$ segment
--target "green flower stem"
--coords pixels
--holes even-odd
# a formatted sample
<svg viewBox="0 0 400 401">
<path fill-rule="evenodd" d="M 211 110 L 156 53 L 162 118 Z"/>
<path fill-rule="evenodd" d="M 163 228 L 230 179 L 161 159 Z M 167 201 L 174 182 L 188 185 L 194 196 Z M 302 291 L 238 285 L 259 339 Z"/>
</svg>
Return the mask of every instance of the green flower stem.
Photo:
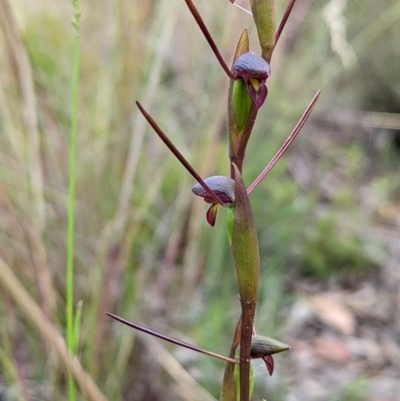
<svg viewBox="0 0 400 401">
<path fill-rule="evenodd" d="M 69 177 L 68 200 L 68 217 L 67 240 L 66 292 L 66 311 L 67 333 L 67 344 L 68 350 L 72 353 L 74 352 L 76 335 L 74 328 L 73 303 L 73 271 L 74 249 L 74 223 L 75 175 L 76 153 L 77 122 L 78 116 L 78 94 L 80 54 L 80 28 L 79 24 L 80 16 L 79 0 L 72 0 L 75 13 L 73 21 L 73 25 L 75 29 L 75 39 L 73 53 L 72 101 L 72 109 L 69 154 Z M 68 372 L 68 401 L 75 401 L 75 386 L 72 374 Z"/>
<path fill-rule="evenodd" d="M 72 353 L 75 354 L 77 353 L 78 345 L 79 345 L 80 329 L 82 314 L 83 302 L 81 299 L 78 303 L 77 308 L 75 315 L 73 327 L 74 329 L 73 344 L 72 349 Z"/>
</svg>

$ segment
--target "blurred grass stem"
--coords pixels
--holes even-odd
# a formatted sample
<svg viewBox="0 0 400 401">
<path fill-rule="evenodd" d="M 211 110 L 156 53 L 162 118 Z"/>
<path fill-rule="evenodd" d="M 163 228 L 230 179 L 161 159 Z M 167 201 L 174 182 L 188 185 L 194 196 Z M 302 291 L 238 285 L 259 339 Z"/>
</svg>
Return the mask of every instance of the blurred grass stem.
<svg viewBox="0 0 400 401">
<path fill-rule="evenodd" d="M 139 114 L 136 114 L 133 126 L 132 135 L 129 147 L 129 151 L 123 175 L 118 207 L 111 231 L 113 236 L 115 233 L 118 237 L 124 229 L 126 224 L 129 211 L 130 202 L 133 190 L 139 157 L 141 152 L 146 124 Z M 155 47 L 154 58 L 149 76 L 153 77 L 149 81 L 144 91 L 143 104 L 147 107 L 151 107 L 158 86 L 161 80 L 163 69 L 164 69 L 173 33 L 176 26 L 176 21 L 178 17 L 178 13 L 172 13 L 166 20 L 159 35 L 159 41 Z M 160 13 L 166 13 L 168 9 L 167 3 L 165 3 L 165 9 L 160 9 Z"/>
<path fill-rule="evenodd" d="M 13 3 L 8 0 L 0 1 L 0 25 L 5 38 L 5 53 L 12 68 L 21 104 L 23 127 L 22 131 L 26 133 L 20 140 L 24 144 L 20 147 L 16 130 L 11 130 L 10 140 L 13 145 L 15 153 L 24 160 L 24 167 L 27 178 L 29 196 L 33 199 L 30 203 L 35 210 L 30 209 L 30 217 L 27 229 L 33 266 L 37 273 L 37 282 L 43 308 L 46 314 L 50 316 L 56 310 L 56 299 L 50 272 L 48 268 L 46 252 L 42 237 L 45 224 L 45 212 L 43 180 L 43 169 L 40 151 L 40 139 L 38 126 L 37 105 L 32 67 L 28 52 L 26 47 L 14 8 Z"/>
<path fill-rule="evenodd" d="M 74 209 L 75 189 L 76 144 L 78 111 L 79 68 L 80 60 L 80 25 L 79 27 L 80 13 L 79 0 L 73 0 L 74 15 L 73 24 L 75 33 L 75 37 L 73 51 L 73 65 L 71 111 L 71 123 L 69 153 L 69 176 L 68 199 L 68 217 L 67 240 L 66 293 L 66 311 L 67 333 L 67 346 L 69 351 L 73 352 L 76 347 L 75 340 L 76 337 L 74 327 L 73 304 L 73 289 L 74 245 L 74 227 L 75 211 Z M 69 370 L 68 375 L 68 397 L 69 401 L 75 401 L 75 387 L 72 374 Z"/>
<path fill-rule="evenodd" d="M 107 399 L 102 393 L 92 378 L 82 367 L 78 359 L 69 352 L 62 336 L 55 326 L 49 320 L 35 301 L 29 294 L 17 278 L 10 267 L 0 257 L 0 282 L 28 320 L 42 336 L 47 344 L 52 348 L 64 367 L 66 371 L 70 372 L 87 398 L 92 401 L 107 401 Z"/>
</svg>

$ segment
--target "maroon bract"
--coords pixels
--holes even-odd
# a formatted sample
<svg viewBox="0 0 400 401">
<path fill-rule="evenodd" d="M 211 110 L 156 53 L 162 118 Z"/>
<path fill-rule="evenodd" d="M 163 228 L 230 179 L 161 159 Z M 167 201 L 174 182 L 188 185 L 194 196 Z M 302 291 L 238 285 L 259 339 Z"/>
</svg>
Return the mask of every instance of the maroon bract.
<svg viewBox="0 0 400 401">
<path fill-rule="evenodd" d="M 272 356 L 270 355 L 268 356 L 264 356 L 266 357 L 261 358 L 265 363 L 269 374 L 272 376 L 274 369 L 274 361 Z"/>
<path fill-rule="evenodd" d="M 206 219 L 209 225 L 210 225 L 213 227 L 214 227 L 216 220 L 217 213 L 218 209 L 218 204 L 212 204 L 210 208 L 207 211 L 206 215 Z"/>
</svg>

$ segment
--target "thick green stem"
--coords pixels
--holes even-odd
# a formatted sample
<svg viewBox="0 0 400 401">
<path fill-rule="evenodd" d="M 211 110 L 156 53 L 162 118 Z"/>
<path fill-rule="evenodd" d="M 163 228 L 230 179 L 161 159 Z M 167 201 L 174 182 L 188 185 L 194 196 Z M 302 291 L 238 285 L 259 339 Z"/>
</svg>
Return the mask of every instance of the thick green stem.
<svg viewBox="0 0 400 401">
<path fill-rule="evenodd" d="M 250 392 L 250 359 L 251 339 L 253 332 L 253 324 L 255 312 L 258 288 L 259 270 L 259 252 L 257 236 L 251 205 L 247 194 L 246 189 L 237 166 L 233 164 L 233 169 L 235 185 L 235 204 L 232 235 L 232 242 L 231 247 L 237 274 L 239 292 L 242 309 L 241 335 L 240 338 L 240 401 L 248 401 Z"/>
</svg>

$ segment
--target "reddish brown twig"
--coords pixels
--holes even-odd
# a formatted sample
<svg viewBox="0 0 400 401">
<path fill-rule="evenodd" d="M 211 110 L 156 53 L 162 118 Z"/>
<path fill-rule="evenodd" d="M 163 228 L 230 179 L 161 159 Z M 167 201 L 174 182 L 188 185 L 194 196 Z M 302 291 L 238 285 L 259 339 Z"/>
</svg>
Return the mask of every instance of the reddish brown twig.
<svg viewBox="0 0 400 401">
<path fill-rule="evenodd" d="M 277 43 L 285 26 L 288 19 L 290 15 L 296 0 L 290 0 L 289 4 L 288 4 L 278 28 L 275 35 L 275 47 Z"/>
<path fill-rule="evenodd" d="M 186 3 L 189 9 L 206 39 L 219 62 L 221 66 L 230 79 L 234 80 L 236 79 L 225 62 L 216 45 L 212 38 L 212 37 L 208 30 L 199 13 L 194 4 L 191 0 L 185 0 Z"/>
<path fill-rule="evenodd" d="M 214 357 L 231 363 L 238 364 L 239 362 L 235 359 L 223 356 L 200 348 L 180 340 L 162 334 L 154 331 L 136 323 L 131 322 L 109 312 L 105 312 L 105 314 L 114 319 L 126 325 L 135 329 L 143 332 L 172 343 L 200 353 Z"/>
</svg>

